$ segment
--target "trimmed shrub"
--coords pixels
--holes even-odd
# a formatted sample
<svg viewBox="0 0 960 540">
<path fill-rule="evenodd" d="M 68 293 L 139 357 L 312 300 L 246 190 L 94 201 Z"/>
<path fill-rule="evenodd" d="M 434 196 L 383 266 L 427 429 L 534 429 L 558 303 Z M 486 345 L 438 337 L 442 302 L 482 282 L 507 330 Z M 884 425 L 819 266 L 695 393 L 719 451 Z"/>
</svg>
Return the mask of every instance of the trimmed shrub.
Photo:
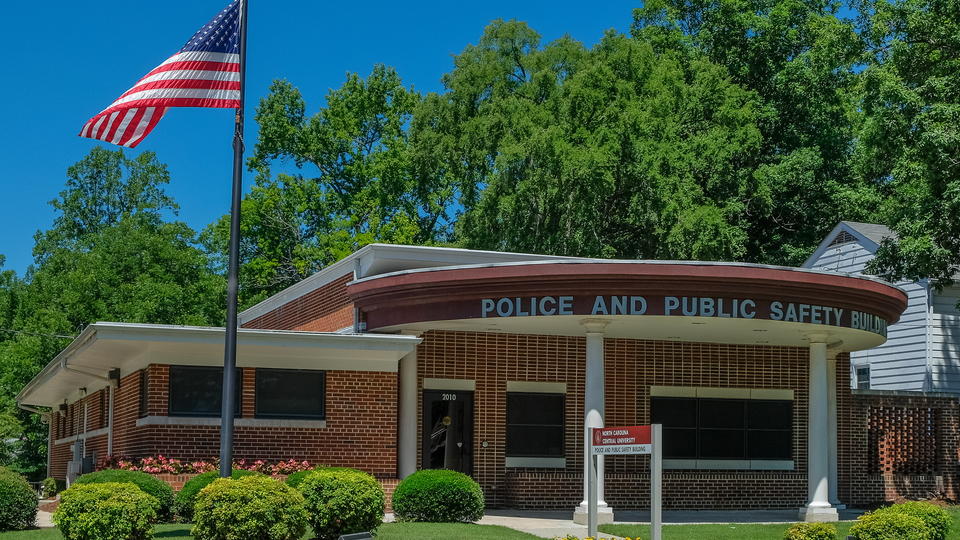
<svg viewBox="0 0 960 540">
<path fill-rule="evenodd" d="M 264 475 L 252 475 L 234 479 L 216 479 L 197 494 L 194 510 L 195 525 L 190 533 L 198 540 L 299 540 L 306 532 L 307 518 L 303 496 L 296 490 L 278 481 Z"/>
<path fill-rule="evenodd" d="M 916 501 L 912 501 L 881 508 L 873 513 L 895 513 L 909 515 L 920 519 L 927 526 L 931 540 L 945 540 L 951 527 L 952 519 L 945 509 L 928 502 Z"/>
<path fill-rule="evenodd" d="M 796 523 L 785 532 L 783 539 L 786 540 L 836 540 L 837 536 L 837 530 L 835 526 L 825 523 Z"/>
<path fill-rule="evenodd" d="M 309 474 L 299 485 L 305 499 L 310 524 L 319 540 L 335 540 L 341 535 L 375 530 L 383 522 L 385 497 L 383 489 L 373 476 L 361 471 L 345 468 L 326 468 Z"/>
<path fill-rule="evenodd" d="M 310 474 L 315 471 L 323 470 L 325 467 L 315 467 L 317 468 L 299 471 L 289 474 L 285 480 L 285 483 L 289 486 L 298 489 L 300 485 L 306 477 Z"/>
<path fill-rule="evenodd" d="M 469 476 L 455 471 L 445 470 L 421 470 L 411 475 L 399 483 L 393 494 L 392 505 L 394 513 L 400 521 L 439 522 L 474 522 L 482 517 L 485 505 L 483 493 L 479 485 Z"/>
<path fill-rule="evenodd" d="M 66 481 L 49 477 L 42 482 L 42 494 L 44 498 L 51 498 L 55 496 L 66 488 L 65 482 Z"/>
<path fill-rule="evenodd" d="M 173 490 L 169 485 L 153 476 L 143 472 L 112 469 L 107 469 L 83 475 L 74 480 L 74 484 L 104 483 L 132 483 L 146 493 L 156 498 L 159 504 L 158 517 L 162 520 L 170 519 L 174 500 Z"/>
<path fill-rule="evenodd" d="M 146 493 L 132 483 L 106 483 L 75 484 L 61 494 L 60 503 L 53 515 L 53 520 L 66 540 L 144 540 L 152 538 L 152 527 L 158 516 L 159 503 L 156 498 Z"/>
<path fill-rule="evenodd" d="M 931 540 L 930 530 L 921 519 L 910 515 L 893 512 L 873 512 L 862 515 L 850 529 L 850 534 L 859 540 Z"/>
<path fill-rule="evenodd" d="M 178 492 L 175 498 L 174 511 L 180 520 L 186 522 L 192 521 L 193 517 L 195 500 L 199 492 L 208 485 L 219 478 L 219 471 L 210 471 L 196 476 L 184 484 L 183 488 Z M 233 470 L 231 476 L 234 480 L 242 477 L 260 474 L 253 471 L 239 470 Z"/>
<path fill-rule="evenodd" d="M 35 491 L 23 477 L 5 468 L 0 467 L 0 531 L 25 529 L 34 525 L 37 512 L 38 500 Z"/>
</svg>

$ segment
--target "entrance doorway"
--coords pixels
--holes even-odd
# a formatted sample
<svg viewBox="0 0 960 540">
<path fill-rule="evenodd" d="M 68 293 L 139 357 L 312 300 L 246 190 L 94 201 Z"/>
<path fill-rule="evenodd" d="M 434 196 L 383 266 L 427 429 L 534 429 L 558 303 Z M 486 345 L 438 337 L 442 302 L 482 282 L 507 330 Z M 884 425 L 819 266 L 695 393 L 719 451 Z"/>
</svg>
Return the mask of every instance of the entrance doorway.
<svg viewBox="0 0 960 540">
<path fill-rule="evenodd" d="M 423 408 L 422 469 L 448 469 L 457 471 L 468 475 L 472 474 L 473 460 L 473 391 L 423 390 Z"/>
</svg>

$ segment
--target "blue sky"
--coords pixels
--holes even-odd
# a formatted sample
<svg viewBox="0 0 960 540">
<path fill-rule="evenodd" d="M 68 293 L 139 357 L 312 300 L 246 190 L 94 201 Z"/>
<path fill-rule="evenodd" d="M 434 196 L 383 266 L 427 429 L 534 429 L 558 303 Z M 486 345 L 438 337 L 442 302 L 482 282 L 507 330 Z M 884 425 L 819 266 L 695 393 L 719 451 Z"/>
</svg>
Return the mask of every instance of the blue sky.
<svg viewBox="0 0 960 540">
<path fill-rule="evenodd" d="M 0 86 L 3 128 L 0 132 L 0 162 L 4 197 L 0 197 L 0 253 L 8 258 L 4 267 L 22 273 L 32 261 L 33 233 L 51 226 L 54 215 L 48 203 L 63 187 L 66 168 L 82 158 L 98 142 L 76 136 L 85 121 L 105 107 L 144 74 L 180 48 L 191 35 L 227 4 L 228 0 L 177 0 L 162 2 L 99 0 L 92 2 L 8 2 L 0 28 L 0 50 L 4 51 L 7 83 Z M 247 118 L 274 78 L 285 78 L 301 89 L 312 113 L 321 105 L 328 89 L 340 87 L 348 71 L 366 76 L 377 62 L 395 67 L 405 83 L 425 92 L 441 90 L 440 77 L 452 67 L 452 56 L 479 38 L 485 25 L 495 18 L 526 20 L 547 42 L 565 34 L 592 46 L 607 28 L 628 32 L 632 8 L 640 6 L 640 1 L 606 0 L 595 2 L 485 0 L 481 2 L 443 2 L 428 0 L 409 2 L 328 2 L 285 0 L 250 0 L 247 90 Z M 173 109 L 133 153 L 150 149 L 170 168 L 172 180 L 167 190 L 181 205 L 179 217 L 198 231 L 229 209 L 232 115 L 229 110 Z M 246 131 L 248 150 L 255 143 L 256 124 L 249 120 Z M 245 187 L 250 187 L 251 175 L 245 176 Z"/>
</svg>

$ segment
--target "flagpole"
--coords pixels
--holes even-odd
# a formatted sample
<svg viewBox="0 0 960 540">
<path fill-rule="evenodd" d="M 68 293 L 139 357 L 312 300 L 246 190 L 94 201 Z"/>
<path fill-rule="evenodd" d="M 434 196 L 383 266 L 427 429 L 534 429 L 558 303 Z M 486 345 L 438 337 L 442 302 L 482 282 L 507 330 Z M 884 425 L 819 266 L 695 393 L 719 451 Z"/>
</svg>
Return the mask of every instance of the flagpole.
<svg viewBox="0 0 960 540">
<path fill-rule="evenodd" d="M 236 393 L 237 306 L 240 233 L 240 216 L 244 144 L 243 137 L 244 118 L 247 27 L 248 0 L 241 0 L 241 11 L 239 29 L 240 38 L 239 49 L 239 106 L 236 110 L 233 143 L 233 169 L 227 290 L 227 310 L 222 395 L 220 455 L 220 477 L 230 477 L 232 473 L 235 397 Z"/>
</svg>

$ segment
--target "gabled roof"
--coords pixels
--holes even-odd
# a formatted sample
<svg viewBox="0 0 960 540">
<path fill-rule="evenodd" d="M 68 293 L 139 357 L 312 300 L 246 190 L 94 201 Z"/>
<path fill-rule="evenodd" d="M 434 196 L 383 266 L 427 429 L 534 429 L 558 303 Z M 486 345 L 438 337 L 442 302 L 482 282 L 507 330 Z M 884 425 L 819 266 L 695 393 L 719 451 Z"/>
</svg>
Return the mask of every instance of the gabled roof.
<svg viewBox="0 0 960 540">
<path fill-rule="evenodd" d="M 880 224 L 865 223 L 848 221 L 842 221 L 841 224 L 847 226 L 878 245 L 886 238 L 897 239 L 896 233 L 887 226 Z"/>
<path fill-rule="evenodd" d="M 885 238 L 897 239 L 896 233 L 885 225 L 847 221 L 840 221 L 824 238 L 817 248 L 801 266 L 810 269 L 814 262 L 820 258 L 826 250 L 836 243 L 842 243 L 850 237 L 862 245 L 869 253 L 876 253 L 877 249 Z M 839 236 L 842 242 L 834 242 Z"/>
</svg>

